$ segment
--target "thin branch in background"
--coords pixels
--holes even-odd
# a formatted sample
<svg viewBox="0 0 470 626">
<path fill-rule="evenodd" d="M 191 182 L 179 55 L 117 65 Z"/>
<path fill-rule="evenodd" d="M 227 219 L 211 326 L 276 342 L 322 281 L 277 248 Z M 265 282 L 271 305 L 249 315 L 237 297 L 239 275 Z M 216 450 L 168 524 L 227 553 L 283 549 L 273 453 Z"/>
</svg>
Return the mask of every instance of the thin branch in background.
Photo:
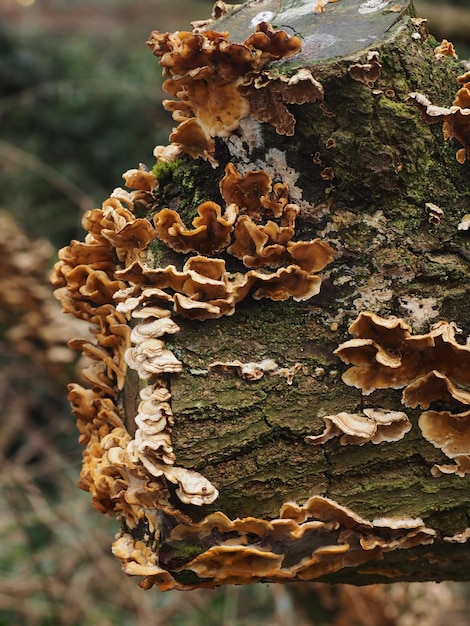
<svg viewBox="0 0 470 626">
<path fill-rule="evenodd" d="M 95 207 L 95 203 L 93 199 L 82 191 L 81 189 L 57 170 L 44 162 L 35 155 L 20 148 L 4 140 L 0 140 L 0 156 L 28 169 L 34 172 L 40 176 L 62 193 L 75 205 L 79 208 L 82 213 L 91 210 Z"/>
</svg>

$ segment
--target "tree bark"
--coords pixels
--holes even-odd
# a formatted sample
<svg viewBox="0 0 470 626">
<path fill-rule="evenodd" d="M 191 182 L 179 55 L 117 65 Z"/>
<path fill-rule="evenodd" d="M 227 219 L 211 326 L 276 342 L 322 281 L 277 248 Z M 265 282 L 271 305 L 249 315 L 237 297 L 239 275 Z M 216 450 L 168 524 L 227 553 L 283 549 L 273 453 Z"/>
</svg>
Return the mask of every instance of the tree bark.
<svg viewBox="0 0 470 626">
<path fill-rule="evenodd" d="M 409 102 L 409 93 L 423 93 L 434 105 L 451 106 L 459 67 L 453 56 L 435 56 L 436 43 L 414 15 L 409 2 L 342 0 L 316 9 L 294 0 L 218 7 L 220 18 L 203 28 L 229 32 L 228 40 L 244 43 L 261 20 L 302 38 L 302 52 L 271 63 L 260 71 L 267 95 L 260 113 L 262 87 L 238 86 L 252 109 L 231 132 L 214 133 L 214 152 L 208 157 L 159 163 L 154 170 L 159 183 L 149 216 L 166 207 L 176 208 L 188 230 L 202 202 L 212 201 L 225 208 L 227 203 L 220 185 L 231 162 L 241 177 L 263 169 L 274 183 L 287 183 L 290 203 L 299 208 L 293 241 L 323 240 L 335 254 L 317 273 L 321 280 L 319 293 L 309 298 L 245 297 L 230 314 L 202 321 L 175 315 L 180 331 L 167 337 L 166 345 L 183 365 L 181 373 L 164 376 L 171 389 L 172 430 L 171 442 L 177 465 L 202 475 L 219 490 L 217 499 L 203 506 L 179 502 L 170 483 L 170 501 L 185 518 L 162 506 L 157 531 L 144 522 L 132 529 L 124 523 L 123 534 L 152 552 L 156 570 L 148 569 L 145 586 L 190 588 L 236 582 L 314 580 L 360 584 L 401 580 L 468 580 L 470 494 L 465 466 L 470 450 L 458 437 L 459 458 L 424 436 L 421 417 L 427 408 L 438 422 L 447 411 L 449 433 L 470 431 L 466 412 L 468 352 L 464 339 L 470 335 L 468 275 L 470 254 L 465 214 L 469 213 L 468 164 L 455 161 L 456 141 L 444 141 L 441 123 L 429 124 Z M 309 69 L 324 93 L 314 101 L 295 104 L 278 97 L 280 86 L 302 70 Z M 340 416 L 377 427 L 369 410 L 401 415 L 403 430 L 390 436 L 367 436 L 337 424 Z M 436 370 L 436 376 L 460 391 L 413 403 L 402 392 Z M 148 267 L 182 266 L 193 254 L 153 242 Z M 129 432 L 139 401 L 132 372 L 128 372 L 124 395 Z M 232 273 L 248 271 L 234 256 L 221 251 L 208 256 L 223 259 Z M 294 133 L 276 130 L 286 111 L 294 120 Z M 142 285 L 142 276 L 123 271 L 119 278 Z M 319 441 L 332 415 L 336 430 Z M 409 348 L 415 337 L 424 337 L 422 347 Z M 441 341 L 441 331 L 443 323 L 452 337 Z M 413 375 L 400 374 L 412 362 Z M 360 368 L 358 380 L 352 374 L 353 365 Z M 353 336 L 358 342 L 348 351 Z"/>
</svg>

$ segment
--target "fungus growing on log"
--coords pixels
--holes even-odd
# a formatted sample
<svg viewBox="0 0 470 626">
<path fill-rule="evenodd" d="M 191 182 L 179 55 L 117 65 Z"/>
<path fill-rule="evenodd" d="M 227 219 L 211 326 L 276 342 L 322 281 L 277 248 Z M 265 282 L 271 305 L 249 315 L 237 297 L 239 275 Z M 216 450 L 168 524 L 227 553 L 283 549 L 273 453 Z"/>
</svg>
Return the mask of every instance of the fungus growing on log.
<svg viewBox="0 0 470 626">
<path fill-rule="evenodd" d="M 370 88 L 374 87 L 381 74 L 382 65 L 379 62 L 379 55 L 377 51 L 369 51 L 365 63 L 357 63 L 350 66 L 348 72 L 352 79 L 362 83 Z"/>
<path fill-rule="evenodd" d="M 470 147 L 470 76 L 468 72 L 463 75 L 458 77 L 457 81 L 461 86 L 457 93 L 452 105 L 449 108 L 436 106 L 423 94 L 414 92 L 409 94 L 408 102 L 417 108 L 424 120 L 431 124 L 439 122 L 443 122 L 443 133 L 445 139 L 449 139 L 456 138 L 463 147 L 456 152 L 456 158 L 459 163 L 464 163 L 469 153 Z"/>
<path fill-rule="evenodd" d="M 149 44 L 164 70 L 165 88 L 175 99 L 164 104 L 178 124 L 167 146 L 157 146 L 152 171 L 141 165 L 123 175 L 129 191 L 117 188 L 101 207 L 84 215 L 85 239 L 63 248 L 52 276 L 64 310 L 91 325 L 92 337 L 71 342 L 94 360 L 84 374 L 92 387 L 71 385 L 69 396 L 85 450 L 80 486 L 91 493 L 95 508 L 119 518 L 122 528 L 112 548 L 128 574 L 143 577 L 142 588 L 183 589 L 262 581 L 320 580 L 359 583 L 468 577 L 468 569 L 444 554 L 450 547 L 469 557 L 467 518 L 469 511 L 466 434 L 470 360 L 467 280 L 469 267 L 467 220 L 470 208 L 461 167 L 447 156 L 442 135 L 432 132 L 406 103 L 408 94 L 427 122 L 444 121 L 446 137 L 455 136 L 465 145 L 466 77 L 457 104 L 444 110 L 430 104 L 454 84 L 451 55 L 438 61 L 420 21 L 414 20 L 409 2 L 328 2 L 315 14 L 311 4 L 287 0 L 277 4 L 269 25 L 254 2 L 234 7 L 217 1 L 212 20 L 196 25 L 192 32 L 152 33 Z M 364 89 L 357 79 L 372 87 L 379 78 L 384 88 Z M 429 310 L 437 323 L 418 335 L 428 323 Z M 437 508 L 435 497 L 441 488 L 445 495 Z"/>
<path fill-rule="evenodd" d="M 264 108 L 249 105 L 256 92 L 249 88 L 254 79 L 270 61 L 291 57 L 300 51 L 301 41 L 299 37 L 287 35 L 284 31 L 273 29 L 268 23 L 262 22 L 256 26 L 256 31 L 241 44 L 228 41 L 227 33 L 214 31 L 163 33 L 153 31 L 147 43 L 155 55 L 160 57 L 164 76 L 168 77 L 162 87 L 177 100 L 167 100 L 163 103 L 166 109 L 173 112 L 173 118 L 180 124 L 170 136 L 170 141 L 179 145 L 193 158 L 201 156 L 216 165 L 214 137 L 229 137 L 238 127 L 242 119 L 258 111 L 265 121 Z M 275 117 L 270 121 L 286 132 L 284 122 Z M 312 79 L 301 77 L 314 85 Z M 317 90 L 312 97 L 317 98 Z"/>
<path fill-rule="evenodd" d="M 373 313 L 364 312 L 354 321 L 348 330 L 357 337 L 344 343 L 334 351 L 344 362 L 354 365 L 342 375 L 345 383 L 360 388 L 366 396 L 377 389 L 394 388 L 402 388 L 421 379 L 434 370 L 448 376 L 458 384 L 466 385 L 470 384 L 470 347 L 459 344 L 456 340 L 456 325 L 442 321 L 433 325 L 427 335 L 412 335 L 410 326 L 400 319 L 396 318 L 384 319 Z"/>
<path fill-rule="evenodd" d="M 358 414 L 340 413 L 336 415 L 326 416 L 323 419 L 326 424 L 324 432 L 317 436 L 310 435 L 305 438 L 306 442 L 312 444 L 322 444 L 337 436 L 341 436 L 340 441 L 341 445 L 355 444 L 360 445 L 370 442 L 378 444 L 384 441 L 398 441 L 411 429 L 411 425 L 406 414 L 399 411 L 389 412 L 382 409 L 365 408 L 362 415 Z"/>
<path fill-rule="evenodd" d="M 226 247 L 230 241 L 230 234 L 238 212 L 238 207 L 234 203 L 227 207 L 226 213 L 221 214 L 221 207 L 214 202 L 206 201 L 198 207 L 198 217 L 193 220 L 194 230 L 187 230 L 184 225 L 179 214 L 175 210 L 165 209 L 158 212 L 154 218 L 158 238 L 175 251 L 185 253 L 192 251 L 200 253 L 214 253 Z"/>
</svg>

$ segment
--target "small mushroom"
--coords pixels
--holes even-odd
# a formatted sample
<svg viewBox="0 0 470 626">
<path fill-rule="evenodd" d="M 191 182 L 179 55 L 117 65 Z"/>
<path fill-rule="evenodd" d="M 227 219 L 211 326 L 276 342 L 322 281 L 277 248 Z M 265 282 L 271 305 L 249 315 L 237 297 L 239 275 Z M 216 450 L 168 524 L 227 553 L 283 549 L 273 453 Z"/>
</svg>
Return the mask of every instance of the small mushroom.
<svg viewBox="0 0 470 626">
<path fill-rule="evenodd" d="M 439 225 L 444 214 L 444 211 L 434 203 L 429 202 L 425 204 L 425 209 L 429 216 L 429 222 L 435 225 Z"/>
<path fill-rule="evenodd" d="M 157 184 L 157 180 L 154 174 L 141 165 L 138 169 L 131 169 L 125 172 L 122 176 L 125 180 L 126 186 L 132 189 L 137 189 L 148 192 L 153 191 Z"/>
<path fill-rule="evenodd" d="M 450 56 L 456 59 L 458 58 L 453 43 L 447 40 L 448 39 L 443 39 L 439 45 L 435 47 L 434 52 L 438 60 L 439 60 L 447 56 Z"/>
<path fill-rule="evenodd" d="M 194 230 L 187 230 L 176 210 L 163 209 L 154 216 L 154 221 L 158 238 L 164 242 L 167 246 L 181 253 L 186 253 L 193 251 L 203 254 L 215 253 L 226 247 L 230 241 L 230 234 L 239 210 L 235 204 L 228 205 L 225 214 L 222 215 L 220 206 L 212 201 L 207 201 L 198 206 L 198 216 L 193 221 Z"/>
<path fill-rule="evenodd" d="M 419 426 L 425 439 L 441 451 L 450 459 L 455 461 L 455 465 L 447 465 L 435 464 L 432 472 L 435 477 L 443 474 L 454 473 L 458 476 L 463 477 L 470 473 L 470 410 L 459 414 L 453 414 L 448 411 L 433 411 L 429 410 L 422 413 L 418 421 Z"/>
<path fill-rule="evenodd" d="M 466 231 L 470 229 L 470 214 L 465 214 L 461 220 L 458 225 L 458 230 L 461 230 Z"/>
<path fill-rule="evenodd" d="M 320 435 L 304 437 L 306 442 L 314 445 L 323 444 L 337 436 L 341 436 L 340 441 L 341 445 L 355 444 L 360 445 L 370 442 L 377 444 L 383 442 L 400 440 L 411 429 L 411 425 L 406 414 L 398 411 L 388 411 L 381 409 L 365 408 L 362 415 L 343 412 L 338 414 L 324 417 L 326 428 Z"/>
<path fill-rule="evenodd" d="M 366 63 L 363 64 L 359 63 L 354 64 L 349 67 L 348 72 L 353 80 L 360 82 L 372 89 L 381 74 L 382 65 L 379 62 L 379 55 L 377 51 L 368 51 Z"/>
</svg>

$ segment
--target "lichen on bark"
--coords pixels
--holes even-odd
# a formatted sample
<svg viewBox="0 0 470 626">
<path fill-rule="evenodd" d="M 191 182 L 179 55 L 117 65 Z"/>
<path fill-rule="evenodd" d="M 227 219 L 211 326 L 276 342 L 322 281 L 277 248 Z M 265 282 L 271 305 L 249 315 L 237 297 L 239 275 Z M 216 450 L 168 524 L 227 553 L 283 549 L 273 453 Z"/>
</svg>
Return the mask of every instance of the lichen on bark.
<svg viewBox="0 0 470 626">
<path fill-rule="evenodd" d="M 459 165 L 438 124 L 429 126 L 407 102 L 409 92 L 425 92 L 432 101 L 452 101 L 458 66 L 452 57 L 437 58 L 423 22 L 413 18 L 409 2 L 377 5 L 366 27 L 376 38 L 360 38 L 370 4 L 354 0 L 329 4 L 323 13 L 302 21 L 303 32 L 290 37 L 275 25 L 284 17 L 296 33 L 307 8 L 299 2 L 274 3 L 273 24 L 255 23 L 257 3 L 249 2 L 190 33 L 152 34 L 150 43 L 165 69 L 170 93 L 180 99 L 166 105 L 179 123 L 171 150 L 157 147 L 158 162 L 151 173 L 141 167 L 137 192 L 116 191 L 100 218 L 89 219 L 92 235 L 84 246 L 86 261 L 92 247 L 100 261 L 79 271 L 70 268 L 71 249 L 65 252 L 55 274 L 65 307 L 101 326 L 100 348 L 87 350 L 104 358 L 108 380 L 94 370 L 88 377 L 97 387 L 96 415 L 75 398 L 88 392 L 73 390 L 74 406 L 82 427 L 88 445 L 82 483 L 93 492 L 96 506 L 121 516 L 124 530 L 113 546 L 128 573 L 146 576 L 143 585 L 168 589 L 242 582 L 323 578 L 353 582 L 466 576 L 461 566 L 440 558 L 445 541 L 458 543 L 467 527 L 470 508 L 465 461 L 435 478 L 430 469 L 446 466 L 447 455 L 422 436 L 418 424 L 421 408 L 404 408 L 403 386 L 422 382 L 424 368 L 370 389 L 347 380 L 348 365 L 361 363 L 351 348 L 360 344 L 375 367 L 407 368 L 405 344 L 419 344 L 455 359 L 439 373 L 451 391 L 459 383 L 458 399 L 466 397 L 467 378 L 455 375 L 457 359 L 469 351 L 461 338 L 470 335 L 467 281 L 470 255 L 468 233 L 457 226 L 469 211 L 468 164 Z M 323 432 L 325 416 L 360 416 L 373 410 L 377 413 L 405 411 L 411 425 L 393 440 L 344 445 L 336 438 L 315 446 L 305 437 Z M 242 103 L 235 128 L 221 127 L 224 116 L 201 110 L 201 93 L 210 93 L 213 82 L 219 90 L 239 88 Z M 331 23 L 340 31 L 347 25 L 352 49 L 333 46 Z M 348 328 L 363 315 L 370 321 L 369 330 L 351 340 Z M 172 315 L 179 324 L 169 332 L 152 336 L 152 328 Z M 208 254 L 212 235 L 221 224 L 231 235 Z M 166 227 L 157 220 L 164 210 L 175 219 Z M 214 29 L 221 27 L 240 38 L 236 44 Z M 297 84 L 309 85 L 309 97 L 298 97 Z M 164 434 L 146 413 L 157 410 Z M 446 409 L 448 397 L 432 408 Z M 339 346 L 347 346 L 345 358 L 338 356 Z M 111 405 L 111 417 L 101 422 Z"/>
</svg>

